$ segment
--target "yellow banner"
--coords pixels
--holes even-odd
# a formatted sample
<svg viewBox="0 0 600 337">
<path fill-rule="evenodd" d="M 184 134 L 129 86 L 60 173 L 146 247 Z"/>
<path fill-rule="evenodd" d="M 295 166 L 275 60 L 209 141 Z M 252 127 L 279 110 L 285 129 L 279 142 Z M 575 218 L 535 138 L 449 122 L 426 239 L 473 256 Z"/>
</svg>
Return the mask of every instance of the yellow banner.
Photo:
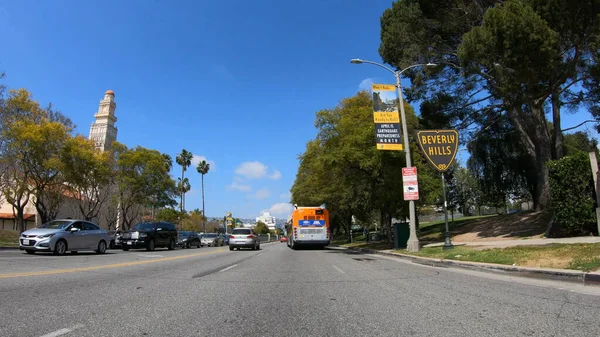
<svg viewBox="0 0 600 337">
<path fill-rule="evenodd" d="M 402 151 L 403 149 L 403 144 L 377 144 L 377 149 L 380 150 L 395 150 Z"/>
<path fill-rule="evenodd" d="M 398 112 L 374 112 L 374 122 L 377 123 L 400 123 L 400 119 L 399 114 Z"/>
<path fill-rule="evenodd" d="M 397 88 L 393 85 L 383 84 L 372 84 L 372 90 L 375 91 L 395 91 L 396 89 Z"/>
</svg>

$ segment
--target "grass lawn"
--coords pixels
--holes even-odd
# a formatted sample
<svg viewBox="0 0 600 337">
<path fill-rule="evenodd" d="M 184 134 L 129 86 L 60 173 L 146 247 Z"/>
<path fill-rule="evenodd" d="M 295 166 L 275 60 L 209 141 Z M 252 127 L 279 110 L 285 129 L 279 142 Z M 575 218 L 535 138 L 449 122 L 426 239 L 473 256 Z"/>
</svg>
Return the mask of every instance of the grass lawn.
<svg viewBox="0 0 600 337">
<path fill-rule="evenodd" d="M 9 230 L 0 230 L 0 246 L 18 246 L 19 231 Z"/>
<path fill-rule="evenodd" d="M 420 240 L 433 241 L 443 241 L 443 233 L 445 230 L 445 220 L 420 224 L 419 229 L 419 233 L 418 235 Z M 456 219 L 453 222 L 449 214 L 449 228 L 451 231 L 458 228 L 474 222 L 481 219 L 493 217 L 498 215 L 472 216 L 464 217 Z"/>
<path fill-rule="evenodd" d="M 404 250 L 398 250 L 399 253 L 435 258 L 465 261 L 479 262 L 521 266 L 547 268 L 568 269 L 586 271 L 594 271 L 600 269 L 600 244 L 551 244 L 540 246 L 523 246 L 504 248 L 487 249 L 483 250 L 464 246 L 456 246 L 453 250 L 445 251 L 440 247 L 423 248 L 418 253 L 408 253 Z"/>
</svg>

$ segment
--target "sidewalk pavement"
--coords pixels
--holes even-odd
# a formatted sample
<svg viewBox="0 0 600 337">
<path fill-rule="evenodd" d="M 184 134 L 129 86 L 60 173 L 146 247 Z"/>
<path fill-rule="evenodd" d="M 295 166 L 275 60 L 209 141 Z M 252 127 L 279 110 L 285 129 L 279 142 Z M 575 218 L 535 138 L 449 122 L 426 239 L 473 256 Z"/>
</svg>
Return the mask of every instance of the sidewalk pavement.
<svg viewBox="0 0 600 337">
<path fill-rule="evenodd" d="M 558 238 L 554 239 L 553 238 L 525 239 L 508 240 L 486 241 L 461 242 L 455 241 L 451 243 L 456 246 L 476 246 L 494 248 L 504 248 L 518 246 L 543 245 L 551 244 L 555 243 L 564 244 L 591 243 L 600 243 L 600 237 L 592 236 L 586 236 L 584 237 Z M 431 247 L 436 247 L 443 246 L 444 242 L 428 244 L 423 246 L 424 248 Z"/>
<path fill-rule="evenodd" d="M 442 259 L 423 257 L 400 253 L 393 249 L 383 250 L 379 250 L 351 247 L 346 247 L 335 245 L 329 245 L 331 247 L 359 252 L 369 254 L 381 255 L 408 260 L 414 263 L 429 266 L 447 268 L 449 267 L 467 269 L 513 276 L 577 283 L 587 286 L 600 286 L 600 272 L 585 272 L 576 270 L 526 267 L 496 264 Z M 589 241 L 573 241 L 567 243 L 584 243 Z M 506 240 L 509 241 L 525 241 L 523 240 Z M 568 238 L 572 240 L 578 238 Z M 591 241 L 595 243 L 600 241 Z"/>
</svg>

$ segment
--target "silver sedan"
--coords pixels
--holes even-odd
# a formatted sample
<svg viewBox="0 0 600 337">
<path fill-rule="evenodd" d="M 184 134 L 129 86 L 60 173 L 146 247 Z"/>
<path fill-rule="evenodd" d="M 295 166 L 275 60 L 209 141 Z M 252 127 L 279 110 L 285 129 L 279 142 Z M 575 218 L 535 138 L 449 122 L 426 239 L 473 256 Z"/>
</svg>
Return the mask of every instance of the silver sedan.
<svg viewBox="0 0 600 337">
<path fill-rule="evenodd" d="M 20 250 L 25 250 L 29 255 L 39 251 L 52 252 L 56 255 L 62 255 L 69 251 L 72 253 L 76 253 L 81 250 L 89 250 L 94 251 L 99 254 L 104 254 L 111 239 L 107 232 L 91 222 L 81 220 L 69 219 L 61 219 L 51 221 L 36 228 L 23 232 L 19 239 L 19 246 Z"/>
</svg>

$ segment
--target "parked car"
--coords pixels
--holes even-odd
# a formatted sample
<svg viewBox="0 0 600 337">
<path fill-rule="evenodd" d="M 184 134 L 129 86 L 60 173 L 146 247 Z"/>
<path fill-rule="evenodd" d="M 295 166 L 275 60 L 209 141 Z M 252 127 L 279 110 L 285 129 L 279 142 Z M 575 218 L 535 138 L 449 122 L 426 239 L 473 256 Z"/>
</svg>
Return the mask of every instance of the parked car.
<svg viewBox="0 0 600 337">
<path fill-rule="evenodd" d="M 111 240 L 109 244 L 109 248 L 112 249 L 119 248 L 121 247 L 121 243 L 122 231 L 112 230 L 110 230 L 106 233 L 110 236 Z"/>
<path fill-rule="evenodd" d="M 174 250 L 178 240 L 178 236 L 176 228 L 174 224 L 167 222 L 143 222 L 135 225 L 131 230 L 123 232 L 122 241 L 122 250 L 127 251 L 132 248 L 145 248 L 149 251 L 153 251 L 157 247 L 166 247 L 170 250 Z"/>
<path fill-rule="evenodd" d="M 215 246 L 223 246 L 224 244 L 223 239 L 221 235 L 217 233 L 204 233 L 201 239 L 201 246 L 205 245 L 214 247 Z"/>
<path fill-rule="evenodd" d="M 197 234 L 196 232 L 186 231 L 180 231 L 178 234 L 178 241 L 177 245 L 183 248 L 191 248 L 192 246 L 196 246 L 197 248 L 201 248 L 200 238 Z"/>
<path fill-rule="evenodd" d="M 232 251 L 237 248 L 238 250 L 241 248 L 252 248 L 252 250 L 260 250 L 260 240 L 257 233 L 253 229 L 245 228 L 234 228 L 231 235 L 229 237 L 229 250 Z"/>
<path fill-rule="evenodd" d="M 33 254 L 38 251 L 52 252 L 56 255 L 64 255 L 68 250 L 72 253 L 76 253 L 81 250 L 87 250 L 94 251 L 99 254 L 104 254 L 110 241 L 110 236 L 102 229 L 95 224 L 87 221 L 72 219 L 57 219 L 44 224 L 37 228 L 31 229 L 22 233 L 19 239 L 19 248 L 29 254 Z"/>
</svg>

